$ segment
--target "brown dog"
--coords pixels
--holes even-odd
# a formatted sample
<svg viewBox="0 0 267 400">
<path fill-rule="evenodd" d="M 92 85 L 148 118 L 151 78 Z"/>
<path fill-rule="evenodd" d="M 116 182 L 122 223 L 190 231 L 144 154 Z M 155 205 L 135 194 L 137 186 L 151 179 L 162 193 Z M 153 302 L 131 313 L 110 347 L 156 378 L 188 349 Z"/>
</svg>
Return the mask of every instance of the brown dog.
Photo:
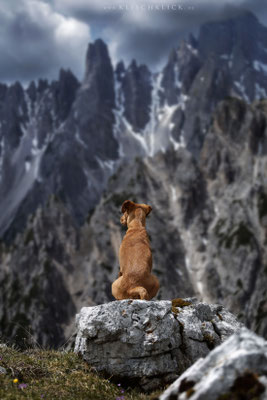
<svg viewBox="0 0 267 400">
<path fill-rule="evenodd" d="M 123 215 L 120 220 L 123 225 L 127 225 L 128 229 L 126 234 L 123 239 L 120 248 L 119 256 L 120 266 L 119 278 L 112 284 L 112 294 L 117 300 L 128 299 L 128 298 L 135 299 L 149 300 L 157 294 L 159 287 L 159 283 L 157 278 L 151 274 L 152 264 L 152 256 L 148 234 L 145 228 L 146 220 L 146 216 L 151 212 L 152 208 L 148 205 L 135 203 L 127 199 L 122 206 L 122 210 Z"/>
</svg>

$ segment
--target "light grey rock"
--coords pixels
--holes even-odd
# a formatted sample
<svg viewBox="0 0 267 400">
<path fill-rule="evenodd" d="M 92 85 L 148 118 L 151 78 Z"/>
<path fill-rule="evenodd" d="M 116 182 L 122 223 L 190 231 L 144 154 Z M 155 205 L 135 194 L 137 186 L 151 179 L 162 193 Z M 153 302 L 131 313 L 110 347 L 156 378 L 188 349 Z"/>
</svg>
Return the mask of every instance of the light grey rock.
<svg viewBox="0 0 267 400">
<path fill-rule="evenodd" d="M 239 330 L 241 325 L 233 315 L 218 305 L 210 305 L 203 303 L 198 303 L 193 299 L 186 299 L 191 304 L 183 307 L 175 307 L 171 301 L 153 301 L 131 300 L 116 301 L 93 307 L 83 307 L 76 318 L 77 328 L 77 334 L 75 346 L 75 352 L 81 354 L 85 361 L 96 369 L 110 376 L 125 380 L 140 386 L 146 390 L 150 390 L 172 381 L 189 367 L 200 357 L 205 357 L 213 347 L 219 344 L 234 332 Z"/>
<path fill-rule="evenodd" d="M 233 335 L 227 340 L 215 349 L 204 359 L 200 359 L 184 373 L 160 396 L 159 400 L 184 400 L 190 398 L 190 400 L 239 399 L 257 399 L 262 400 L 267 398 L 267 381 L 266 377 L 267 367 L 267 342 L 246 328 L 242 328 L 241 330 Z"/>
</svg>

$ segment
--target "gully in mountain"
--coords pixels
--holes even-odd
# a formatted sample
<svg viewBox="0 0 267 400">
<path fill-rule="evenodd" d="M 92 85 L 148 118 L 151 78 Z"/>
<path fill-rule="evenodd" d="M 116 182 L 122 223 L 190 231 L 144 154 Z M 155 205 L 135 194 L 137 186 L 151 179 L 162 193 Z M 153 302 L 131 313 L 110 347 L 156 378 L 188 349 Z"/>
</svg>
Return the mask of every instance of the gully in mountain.
<svg viewBox="0 0 267 400">
<path fill-rule="evenodd" d="M 149 205 L 135 203 L 127 199 L 122 206 L 122 214 L 121 221 L 122 225 L 127 225 L 128 229 L 120 247 L 119 257 L 120 261 L 120 268 L 119 277 L 112 285 L 112 295 L 118 300 L 130 298 L 135 299 L 150 300 L 156 295 L 159 289 L 159 283 L 157 278 L 151 274 L 152 266 L 152 256 L 148 234 L 145 228 L 146 218 L 152 209 Z"/>
</svg>

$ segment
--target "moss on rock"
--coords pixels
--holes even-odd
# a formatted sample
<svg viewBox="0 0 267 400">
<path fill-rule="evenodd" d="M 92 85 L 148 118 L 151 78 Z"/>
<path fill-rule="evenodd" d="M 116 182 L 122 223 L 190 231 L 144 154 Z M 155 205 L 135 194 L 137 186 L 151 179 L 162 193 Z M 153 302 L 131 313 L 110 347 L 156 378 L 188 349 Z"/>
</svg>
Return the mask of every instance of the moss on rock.
<svg viewBox="0 0 267 400">
<path fill-rule="evenodd" d="M 235 379 L 234 383 L 228 392 L 221 395 L 216 400 L 259 400 L 261 395 L 265 391 L 265 387 L 258 379 L 258 375 L 252 372 L 248 371 L 243 374 L 245 375 L 240 376 Z"/>
<path fill-rule="evenodd" d="M 187 301 L 181 298 L 176 298 L 172 300 L 172 306 L 175 307 L 183 307 L 191 305 L 192 303 L 191 301 Z"/>
<path fill-rule="evenodd" d="M 187 306 L 191 305 L 193 303 L 185 300 L 181 298 L 177 298 L 172 300 L 172 311 L 176 316 L 180 311 L 177 307 L 181 308 Z"/>
</svg>

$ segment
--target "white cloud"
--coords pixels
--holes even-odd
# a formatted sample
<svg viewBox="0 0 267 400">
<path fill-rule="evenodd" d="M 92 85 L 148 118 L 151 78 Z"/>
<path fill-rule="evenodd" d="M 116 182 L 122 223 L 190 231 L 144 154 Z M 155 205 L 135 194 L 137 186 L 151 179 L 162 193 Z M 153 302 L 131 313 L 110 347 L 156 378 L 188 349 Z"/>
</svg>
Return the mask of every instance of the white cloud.
<svg viewBox="0 0 267 400">
<path fill-rule="evenodd" d="M 88 40 L 89 34 L 89 29 L 88 25 L 78 20 L 71 17 L 66 17 L 58 12 L 55 12 L 49 4 L 39 0 L 23 0 L 25 10 L 32 20 L 43 26 L 47 26 L 47 28 L 51 29 L 54 36 L 56 40 L 60 43 L 71 40 Z"/>
<path fill-rule="evenodd" d="M 39 24 L 48 28 L 52 34 L 54 41 L 54 46 L 59 48 L 57 50 L 63 54 L 67 51 L 70 59 L 70 63 L 77 58 L 80 59 L 84 56 L 90 37 L 90 30 L 88 25 L 72 17 L 66 17 L 59 13 L 54 11 L 50 5 L 39 0 L 24 0 L 26 8 L 29 14 L 34 21 L 38 21 Z"/>
<path fill-rule="evenodd" d="M 41 0 L 20 0 L 15 8 L 12 1 L 9 3 L 0 0 L 0 12 L 2 16 L 0 23 L 0 52 L 2 56 L 0 71 L 0 80 L 9 80 L 8 76 L 18 74 L 17 79 L 24 80 L 41 77 L 56 78 L 61 67 L 66 68 L 70 68 L 80 78 L 82 78 L 86 49 L 90 40 L 90 29 L 89 25 L 71 16 L 66 16 L 62 13 L 53 9 L 53 6 Z"/>
</svg>

